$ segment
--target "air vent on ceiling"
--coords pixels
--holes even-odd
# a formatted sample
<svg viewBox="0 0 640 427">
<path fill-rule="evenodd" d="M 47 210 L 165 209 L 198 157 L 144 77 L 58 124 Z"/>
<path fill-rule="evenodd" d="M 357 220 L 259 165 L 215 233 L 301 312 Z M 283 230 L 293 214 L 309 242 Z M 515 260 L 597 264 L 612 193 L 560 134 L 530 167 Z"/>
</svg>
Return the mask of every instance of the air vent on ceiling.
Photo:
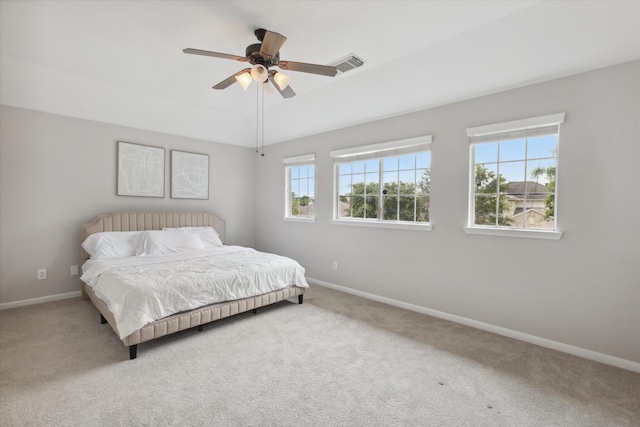
<svg viewBox="0 0 640 427">
<path fill-rule="evenodd" d="M 338 60 L 333 63 L 328 64 L 336 67 L 338 71 L 338 74 L 341 74 L 364 65 L 365 61 L 354 54 L 351 54 L 347 56 Z"/>
</svg>

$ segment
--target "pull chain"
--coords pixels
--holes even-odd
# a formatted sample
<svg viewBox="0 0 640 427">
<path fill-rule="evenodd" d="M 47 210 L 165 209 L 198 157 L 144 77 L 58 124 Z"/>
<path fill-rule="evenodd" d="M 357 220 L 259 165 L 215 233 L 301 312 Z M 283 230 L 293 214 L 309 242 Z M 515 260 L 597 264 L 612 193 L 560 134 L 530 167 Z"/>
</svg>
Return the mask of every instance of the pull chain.
<svg viewBox="0 0 640 427">
<path fill-rule="evenodd" d="M 258 86 L 256 93 L 256 155 L 259 151 L 259 102 L 259 92 L 260 90 Z"/>
<path fill-rule="evenodd" d="M 257 83 L 256 116 L 256 153 L 259 153 L 259 148 L 261 145 L 261 156 L 265 156 L 264 151 L 264 83 Z M 260 113 L 260 107 L 262 107 L 262 111 Z"/>
<path fill-rule="evenodd" d="M 265 109 L 264 108 L 264 83 L 261 84 L 262 98 L 262 151 L 261 156 L 263 157 L 265 156 L 264 151 L 264 126 L 265 128 L 264 113 Z"/>
</svg>

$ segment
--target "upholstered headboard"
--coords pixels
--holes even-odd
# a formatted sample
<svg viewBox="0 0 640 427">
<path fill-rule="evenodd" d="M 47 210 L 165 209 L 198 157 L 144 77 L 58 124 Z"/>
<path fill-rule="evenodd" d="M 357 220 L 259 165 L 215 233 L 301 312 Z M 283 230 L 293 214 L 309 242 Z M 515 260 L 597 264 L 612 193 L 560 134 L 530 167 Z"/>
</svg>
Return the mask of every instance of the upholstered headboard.
<svg viewBox="0 0 640 427">
<path fill-rule="evenodd" d="M 206 212 L 116 212 L 100 215 L 90 222 L 82 226 L 81 243 L 90 235 L 94 233 L 106 231 L 131 231 L 160 230 L 166 227 L 170 228 L 187 227 L 198 227 L 211 226 L 216 230 L 223 242 L 225 241 L 225 222 L 212 213 Z M 81 265 L 88 260 L 89 254 L 81 247 Z"/>
</svg>

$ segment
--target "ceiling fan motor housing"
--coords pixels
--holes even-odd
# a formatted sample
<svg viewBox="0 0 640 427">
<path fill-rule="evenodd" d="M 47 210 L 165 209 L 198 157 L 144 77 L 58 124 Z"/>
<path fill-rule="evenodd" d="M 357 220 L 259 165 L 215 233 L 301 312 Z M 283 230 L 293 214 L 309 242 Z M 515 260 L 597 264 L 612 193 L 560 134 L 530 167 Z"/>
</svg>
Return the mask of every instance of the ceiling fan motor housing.
<svg viewBox="0 0 640 427">
<path fill-rule="evenodd" d="M 276 66 L 279 62 L 279 52 L 272 58 L 266 58 L 261 55 L 260 52 L 262 44 L 258 43 L 247 46 L 246 51 L 246 57 L 253 66 L 259 64 L 265 66 L 267 69 L 272 66 Z"/>
</svg>

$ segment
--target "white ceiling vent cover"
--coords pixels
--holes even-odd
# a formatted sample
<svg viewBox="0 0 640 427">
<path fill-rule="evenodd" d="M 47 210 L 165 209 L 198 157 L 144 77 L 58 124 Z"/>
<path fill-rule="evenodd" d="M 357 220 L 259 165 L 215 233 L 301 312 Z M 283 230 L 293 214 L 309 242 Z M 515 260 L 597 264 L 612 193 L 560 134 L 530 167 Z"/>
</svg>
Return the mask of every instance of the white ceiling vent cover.
<svg viewBox="0 0 640 427">
<path fill-rule="evenodd" d="M 341 74 L 351 70 L 362 66 L 366 62 L 361 58 L 353 54 L 351 54 L 334 62 L 328 65 L 334 66 L 338 69 L 338 74 Z"/>
</svg>

